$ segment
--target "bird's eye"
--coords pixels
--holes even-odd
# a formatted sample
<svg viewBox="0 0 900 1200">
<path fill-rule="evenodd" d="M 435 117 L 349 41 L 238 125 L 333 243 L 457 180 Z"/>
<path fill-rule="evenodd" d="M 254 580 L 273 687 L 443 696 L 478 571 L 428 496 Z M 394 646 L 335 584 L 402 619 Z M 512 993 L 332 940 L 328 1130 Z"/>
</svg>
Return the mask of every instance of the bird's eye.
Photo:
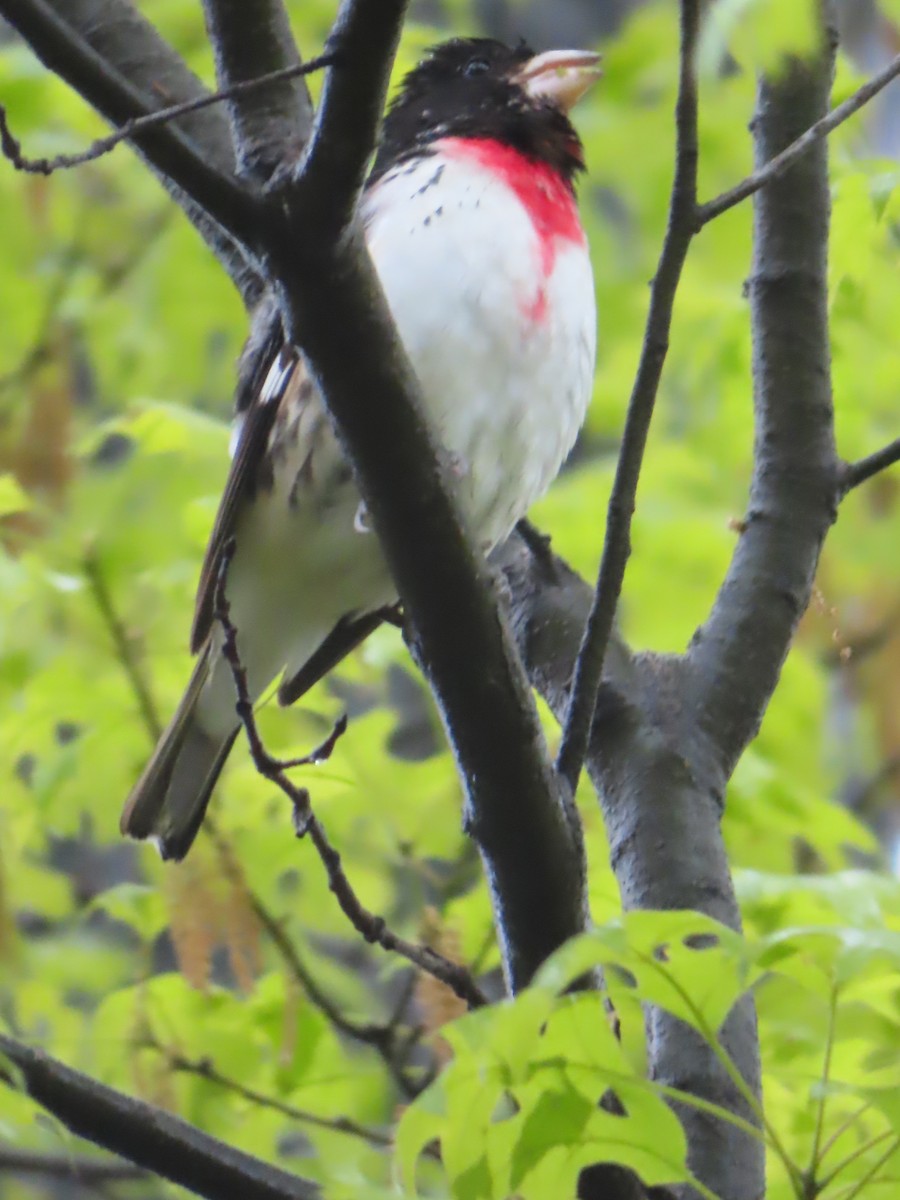
<svg viewBox="0 0 900 1200">
<path fill-rule="evenodd" d="M 489 68 L 489 64 L 486 59 L 480 58 L 476 58 L 469 61 L 465 66 L 464 73 L 466 77 L 472 77 L 486 72 Z"/>
</svg>

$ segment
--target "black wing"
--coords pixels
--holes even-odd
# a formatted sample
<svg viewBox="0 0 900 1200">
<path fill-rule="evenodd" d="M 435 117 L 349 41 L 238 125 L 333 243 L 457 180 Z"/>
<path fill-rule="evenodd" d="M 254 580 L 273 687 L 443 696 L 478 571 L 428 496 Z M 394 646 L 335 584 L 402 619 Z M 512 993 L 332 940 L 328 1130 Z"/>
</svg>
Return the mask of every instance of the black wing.
<svg viewBox="0 0 900 1200">
<path fill-rule="evenodd" d="M 202 566 L 190 639 L 191 653 L 199 652 L 209 635 L 213 623 L 215 591 L 224 548 L 234 534 L 237 516 L 243 504 L 253 496 L 265 471 L 269 441 L 281 401 L 295 373 L 302 368 L 296 351 L 282 343 L 279 326 L 277 331 L 278 345 L 273 354 L 261 359 L 259 369 L 248 382 L 246 390 L 238 395 L 237 417 L 241 421 L 237 444 Z M 240 404 L 243 396 L 247 397 L 245 405 Z"/>
</svg>

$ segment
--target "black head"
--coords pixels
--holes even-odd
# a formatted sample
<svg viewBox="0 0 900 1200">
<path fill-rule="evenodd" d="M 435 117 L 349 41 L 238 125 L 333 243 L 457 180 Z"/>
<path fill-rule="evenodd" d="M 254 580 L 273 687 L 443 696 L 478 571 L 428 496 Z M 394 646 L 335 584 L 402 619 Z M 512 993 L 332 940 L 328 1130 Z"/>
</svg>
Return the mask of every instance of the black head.
<svg viewBox="0 0 900 1200">
<path fill-rule="evenodd" d="M 435 46 L 406 77 L 385 118 L 382 136 L 371 178 L 383 175 L 392 165 L 422 153 L 435 141 L 446 136 L 494 138 L 556 168 L 569 182 L 583 166 L 582 146 L 567 114 L 572 105 L 598 75 L 597 56 L 586 52 L 553 52 L 536 56 L 523 42 L 514 49 L 488 38 L 454 39 Z"/>
</svg>

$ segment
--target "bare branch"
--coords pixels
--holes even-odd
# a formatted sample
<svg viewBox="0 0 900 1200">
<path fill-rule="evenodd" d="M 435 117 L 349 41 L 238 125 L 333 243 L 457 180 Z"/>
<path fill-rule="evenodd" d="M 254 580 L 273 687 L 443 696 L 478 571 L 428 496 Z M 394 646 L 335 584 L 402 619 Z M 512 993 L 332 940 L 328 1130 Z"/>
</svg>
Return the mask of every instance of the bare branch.
<svg viewBox="0 0 900 1200">
<path fill-rule="evenodd" d="M 135 5 L 135 0 L 45 0 L 46 5 L 69 27 L 71 36 L 89 46 L 113 72 L 139 89 L 150 110 L 205 95 L 208 90 L 182 57 Z M 219 107 L 188 113 L 177 121 L 178 128 L 209 162 L 225 173 L 233 174 L 235 165 L 226 113 Z"/>
<path fill-rule="evenodd" d="M 334 64 L 334 54 L 324 54 L 305 64 L 288 67 L 264 76 L 237 83 L 223 90 L 179 103 L 127 121 L 112 134 L 94 141 L 87 150 L 73 155 L 61 154 L 52 158 L 28 159 L 21 153 L 21 145 L 11 132 L 6 108 L 0 103 L 0 151 L 18 171 L 48 176 L 57 170 L 73 168 L 98 159 L 126 140 L 136 141 L 141 133 L 165 124 L 186 114 L 207 108 L 222 101 L 252 93 L 273 82 L 286 81 L 313 73 Z"/>
<path fill-rule="evenodd" d="M 203 825 L 214 843 L 223 870 L 236 886 L 245 891 L 251 908 L 276 949 L 290 975 L 302 989 L 304 994 L 337 1031 L 363 1044 L 371 1046 L 381 1057 L 402 1094 L 410 1099 L 421 1089 L 407 1076 L 403 1062 L 406 1050 L 419 1035 L 419 1030 L 411 1030 L 401 1041 L 398 1028 L 399 1015 L 386 1024 L 360 1023 L 346 1018 L 332 998 L 323 990 L 306 964 L 283 925 L 246 883 L 229 845 L 217 828 L 213 818 L 208 814 Z"/>
<path fill-rule="evenodd" d="M 276 760 L 266 750 L 257 726 L 248 687 L 246 671 L 240 658 L 236 629 L 230 618 L 230 607 L 226 594 L 227 575 L 234 549 L 233 539 L 224 552 L 217 582 L 215 600 L 215 617 L 223 631 L 223 654 L 231 669 L 237 697 L 236 710 L 247 736 L 255 766 L 260 774 L 278 787 L 292 804 L 297 837 L 309 836 L 326 870 L 330 889 L 353 926 L 368 942 L 398 953 L 445 984 L 472 1007 L 477 1007 L 487 1002 L 466 968 L 450 961 L 428 947 L 409 942 L 392 931 L 382 917 L 374 915 L 361 904 L 343 868 L 340 855 L 332 845 L 312 809 L 308 790 L 294 785 L 285 772 L 288 768 L 322 761 L 330 756 L 337 741 L 346 728 L 346 717 L 341 718 L 327 740 L 309 755 L 289 760 Z"/>
<path fill-rule="evenodd" d="M 796 138 L 793 142 L 736 186 L 716 198 L 701 205 L 697 212 L 698 228 L 733 207 L 785 173 L 818 142 L 823 139 L 872 100 L 875 96 L 900 75 L 900 55 L 897 55 L 890 63 L 845 101 L 818 120 Z"/>
<path fill-rule="evenodd" d="M 594 599 L 575 666 L 575 673 L 556 768 L 574 793 L 587 749 L 599 685 L 630 550 L 630 530 L 645 447 L 667 351 L 676 292 L 695 227 L 698 149 L 697 134 L 697 93 L 695 55 L 701 8 L 700 0 L 682 0 L 679 88 L 675 114 L 676 156 L 667 230 L 653 283 L 641 355 L 628 408 L 613 486 L 609 501 L 605 538 Z"/>
<path fill-rule="evenodd" d="M 892 442 L 878 451 L 854 463 L 845 464 L 841 470 L 840 491 L 841 497 L 887 468 L 900 462 L 900 436 Z"/>
<path fill-rule="evenodd" d="M 223 1089 L 243 1098 L 256 1106 L 279 1112 L 295 1121 L 316 1127 L 348 1135 L 365 1141 L 374 1146 L 385 1147 L 392 1145 L 392 1139 L 382 1132 L 366 1127 L 347 1117 L 326 1118 L 249 1087 L 241 1082 L 222 1073 L 208 1058 L 190 1059 L 180 1053 L 155 1043 L 150 1044 L 164 1055 L 168 1064 L 172 1069 L 204 1079 Z"/>
<path fill-rule="evenodd" d="M 308 90 L 302 80 L 284 71 L 298 66 L 300 59 L 282 0 L 204 0 L 204 12 L 215 55 L 218 82 L 230 92 L 229 112 L 233 145 L 239 174 L 265 184 L 277 168 L 297 158 L 309 135 L 314 114 Z M 268 85 L 247 104 L 245 94 L 232 88 L 234 83 L 263 76 L 268 78 Z"/>
<path fill-rule="evenodd" d="M 247 303 L 254 303 L 261 291 L 259 274 L 246 249 L 256 228 L 257 210 L 251 196 L 205 143 L 197 143 L 175 126 L 164 126 L 136 135 L 135 144 L 229 272 Z M 146 79 L 126 53 L 127 39 L 117 49 L 123 60 L 113 63 L 92 46 L 90 38 L 75 24 L 67 2 L 56 0 L 66 15 L 59 14 L 50 0 L 0 0 L 0 13 L 20 33 L 45 65 L 66 81 L 115 126 L 158 109 L 152 71 Z M 158 46 L 168 49 L 142 18 L 134 21 L 137 55 L 148 45 L 150 65 L 159 57 Z M 110 7 L 109 0 L 83 1 L 74 5 L 74 17 L 80 16 L 93 32 L 95 19 Z M 184 67 L 177 79 L 180 87 L 190 75 Z M 170 50 L 167 62 L 178 59 Z M 130 5 L 120 9 L 130 16 Z M 195 94 L 203 94 L 198 83 Z"/>
<path fill-rule="evenodd" d="M 296 1200 L 320 1200 L 319 1186 L 237 1150 L 159 1108 L 113 1090 L 36 1049 L 0 1033 L 0 1052 L 18 1072 L 5 1071 L 0 1057 L 0 1079 L 14 1087 L 23 1083 L 28 1095 L 74 1133 L 210 1200 Z"/>
</svg>

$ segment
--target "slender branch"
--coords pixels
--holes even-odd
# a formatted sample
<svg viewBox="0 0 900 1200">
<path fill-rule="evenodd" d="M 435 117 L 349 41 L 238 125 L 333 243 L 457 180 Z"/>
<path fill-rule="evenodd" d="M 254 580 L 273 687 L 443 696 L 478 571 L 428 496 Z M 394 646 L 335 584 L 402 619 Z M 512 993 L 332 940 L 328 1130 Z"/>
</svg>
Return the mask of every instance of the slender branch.
<svg viewBox="0 0 900 1200">
<path fill-rule="evenodd" d="M 124 81 L 139 89 L 149 111 L 168 103 L 203 95 L 207 91 L 177 53 L 129 0 L 47 0 L 47 5 L 63 24 L 51 27 L 32 16 L 27 26 L 19 19 L 17 27 L 38 57 L 49 63 L 48 53 L 58 74 L 114 124 L 121 123 L 124 114 L 110 107 L 107 91 L 108 77 L 119 83 Z M 210 218 L 204 207 L 147 158 L 148 165 L 192 222 L 233 281 L 248 308 L 255 306 L 263 288 L 259 272 L 244 250 Z M 229 176 L 235 170 L 227 119 L 218 106 L 183 116 L 177 126 L 207 161 Z M 61 31 L 74 48 L 86 46 L 95 52 L 105 69 L 96 73 L 86 69 L 77 54 L 69 55 L 57 45 Z M 9 0 L 0 0 L 0 14 L 14 20 Z"/>
<path fill-rule="evenodd" d="M 882 471 L 900 462 L 900 436 L 880 450 L 858 461 L 844 465 L 841 472 L 840 489 L 842 498 L 850 491 Z"/>
<path fill-rule="evenodd" d="M 300 78 L 283 72 L 297 67 L 300 61 L 283 0 L 204 0 L 204 11 L 211 42 L 215 51 L 217 80 L 231 93 L 229 107 L 232 140 L 239 174 L 265 185 L 277 169 L 298 156 L 309 135 L 313 117 L 312 103 L 307 88 Z M 266 76 L 269 84 L 247 104 L 245 94 L 230 89 L 238 81 Z"/>
<path fill-rule="evenodd" d="M 675 169 L 670 201 L 668 226 L 653 283 L 641 355 L 628 408 L 615 477 L 609 501 L 605 538 L 595 594 L 577 660 L 556 768 L 574 793 L 587 749 L 600 681 L 630 550 L 630 530 L 646 442 L 667 351 L 676 292 L 696 223 L 696 198 L 698 154 L 697 123 L 696 47 L 701 7 L 699 0 L 682 0 L 679 85 L 675 114 L 676 138 Z"/>
<path fill-rule="evenodd" d="M 398 1086 L 405 1095 L 413 1096 L 417 1090 L 407 1077 L 396 1057 L 396 1040 L 393 1022 L 389 1025 L 361 1024 L 348 1020 L 324 993 L 302 961 L 296 948 L 281 925 L 242 878 L 237 877 L 236 865 L 226 842 L 217 829 L 212 817 L 208 816 L 204 824 L 215 846 L 224 871 L 246 892 L 251 908 L 279 952 L 283 961 L 308 998 L 337 1030 L 358 1041 L 373 1046 L 383 1058 Z M 97 559 L 93 554 L 86 556 L 84 568 L 97 604 L 116 651 L 116 655 L 130 683 L 151 741 L 159 740 L 161 729 L 154 700 L 141 671 L 130 640 L 115 609 Z"/>
<path fill-rule="evenodd" d="M 891 1157 L 895 1155 L 900 1147 L 900 1138 L 895 1137 L 885 1152 L 880 1156 L 869 1170 L 853 1184 L 841 1189 L 833 1194 L 835 1200 L 839 1197 L 843 1200 L 855 1200 L 859 1196 L 863 1194 L 868 1186 L 875 1178 Z"/>
<path fill-rule="evenodd" d="M 718 197 L 701 205 L 696 213 L 698 229 L 783 175 L 818 142 L 823 139 L 872 100 L 881 91 L 900 75 L 900 55 L 897 55 L 890 63 L 846 100 L 814 123 L 783 150 L 734 187 Z"/>
<path fill-rule="evenodd" d="M 22 1150 L 0 1143 L 0 1174 L 36 1175 L 68 1181 L 84 1186 L 100 1183 L 131 1181 L 150 1178 L 149 1173 L 142 1168 L 129 1163 L 71 1154 L 52 1154 Z"/>
<path fill-rule="evenodd" d="M 74 1133 L 210 1200 L 277 1200 L 318 1200 L 321 1194 L 318 1185 L 277 1168 L 229 1146 L 159 1108 L 116 1091 L 17 1040 L 0 1033 L 0 1053 L 16 1068 L 18 1076 L 4 1070 L 0 1058 L 0 1078 L 13 1087 L 23 1083 L 28 1095 Z"/>
<path fill-rule="evenodd" d="M 388 1135 L 366 1127 L 346 1117 L 327 1118 L 258 1091 L 222 1073 L 208 1058 L 192 1059 L 154 1043 L 154 1048 L 161 1052 L 172 1069 L 201 1078 L 248 1101 L 256 1106 L 276 1111 L 299 1122 L 358 1138 L 376 1146 L 385 1147 L 391 1145 L 391 1139 Z"/>
<path fill-rule="evenodd" d="M 216 826 L 214 819 L 208 815 L 203 823 L 214 844 L 223 870 L 235 884 L 244 890 L 253 912 L 275 947 L 291 977 L 299 984 L 308 1000 L 316 1007 L 337 1031 L 363 1044 L 372 1046 L 383 1059 L 400 1091 L 411 1099 L 420 1090 L 408 1077 L 403 1068 L 396 1028 L 399 1016 L 386 1025 L 354 1022 L 345 1017 L 337 1005 L 323 990 L 303 960 L 294 942 L 288 935 L 283 925 L 238 874 L 236 864 L 230 848 Z"/>
<path fill-rule="evenodd" d="M 894 1140 L 896 1136 L 893 1129 L 887 1129 L 860 1145 L 850 1152 L 827 1174 L 820 1180 L 813 1178 L 812 1183 L 816 1190 L 815 1195 L 819 1195 L 825 1192 L 839 1175 L 860 1158 L 889 1138 Z M 896 1148 L 896 1139 L 893 1144 Z"/>
<path fill-rule="evenodd" d="M 258 223 L 258 206 L 252 195 L 233 175 L 210 163 L 196 145 L 174 126 L 168 125 L 135 134 L 134 142 L 155 170 L 185 195 L 175 195 L 222 262 L 229 263 L 233 278 L 253 270 L 245 261 L 243 268 L 235 261 L 244 253 L 227 240 L 246 246 L 254 241 Z M 62 77 L 116 126 L 154 111 L 157 106 L 122 73 L 109 63 L 45 0 L 0 0 L 0 13 L 13 25 L 47 66 Z"/>
<path fill-rule="evenodd" d="M 234 84 L 227 88 L 170 106 L 126 121 L 112 134 L 95 140 L 88 149 L 77 154 L 62 154 L 49 158 L 29 159 L 22 154 L 21 145 L 11 132 L 6 108 L 0 103 L 0 152 L 18 171 L 47 176 L 60 169 L 70 169 L 98 159 L 126 140 L 138 141 L 139 135 L 189 113 L 201 110 L 223 101 L 255 92 L 267 84 L 310 74 L 332 65 L 335 61 L 334 53 L 326 53 L 304 64 L 284 68 L 270 74 Z"/>
<path fill-rule="evenodd" d="M 96 552 L 88 551 L 83 562 L 83 570 L 99 612 L 112 642 L 116 656 L 132 688 L 144 724 L 153 742 L 157 741 L 161 735 L 163 727 L 158 714 L 155 703 L 142 673 L 133 645 L 117 613 Z"/>
<path fill-rule="evenodd" d="M 810 1160 L 806 1176 L 811 1181 L 815 1181 L 821 1160 L 821 1147 L 823 1135 L 828 1087 L 831 1080 L 832 1057 L 835 1043 L 835 1028 L 838 999 L 838 988 L 833 984 L 829 1000 L 829 1008 L 820 1091 L 817 1103 L 812 1145 L 810 1151 Z"/>
<path fill-rule="evenodd" d="M 136 6 L 136 0 L 46 0 L 47 5 L 68 25 L 72 37 L 82 41 L 94 50 L 113 72 L 138 88 L 153 109 L 206 94 L 208 90 L 174 47 L 162 37 L 155 25 Z M 220 107 L 212 107 L 186 115 L 178 121 L 178 127 L 208 161 L 227 174 L 234 174 L 235 164 L 226 112 Z"/>
<path fill-rule="evenodd" d="M 368 942 L 398 953 L 448 986 L 473 1008 L 486 1003 L 486 999 L 465 968 L 445 958 L 430 948 L 413 943 L 392 932 L 382 917 L 374 915 L 361 904 L 343 868 L 340 855 L 330 842 L 324 829 L 312 810 L 309 791 L 292 783 L 285 772 L 291 767 L 322 761 L 330 756 L 336 742 L 346 728 L 346 718 L 341 718 L 329 738 L 309 755 L 290 760 L 276 760 L 266 750 L 257 726 L 248 687 L 246 671 L 240 658 L 237 631 L 230 617 L 230 607 L 226 594 L 227 575 L 234 550 L 234 540 L 224 551 L 216 586 L 215 617 L 223 631 L 223 654 L 231 669 L 237 696 L 236 710 L 247 736 L 255 766 L 260 774 L 278 787 L 292 804 L 297 837 L 309 835 L 326 871 L 330 889 L 353 926 Z"/>
<path fill-rule="evenodd" d="M 859 1120 L 873 1105 L 873 1101 L 866 1101 L 843 1119 L 824 1142 L 820 1151 L 819 1161 L 823 1162 L 829 1153 L 833 1149 L 840 1138 L 857 1124 Z"/>
</svg>

